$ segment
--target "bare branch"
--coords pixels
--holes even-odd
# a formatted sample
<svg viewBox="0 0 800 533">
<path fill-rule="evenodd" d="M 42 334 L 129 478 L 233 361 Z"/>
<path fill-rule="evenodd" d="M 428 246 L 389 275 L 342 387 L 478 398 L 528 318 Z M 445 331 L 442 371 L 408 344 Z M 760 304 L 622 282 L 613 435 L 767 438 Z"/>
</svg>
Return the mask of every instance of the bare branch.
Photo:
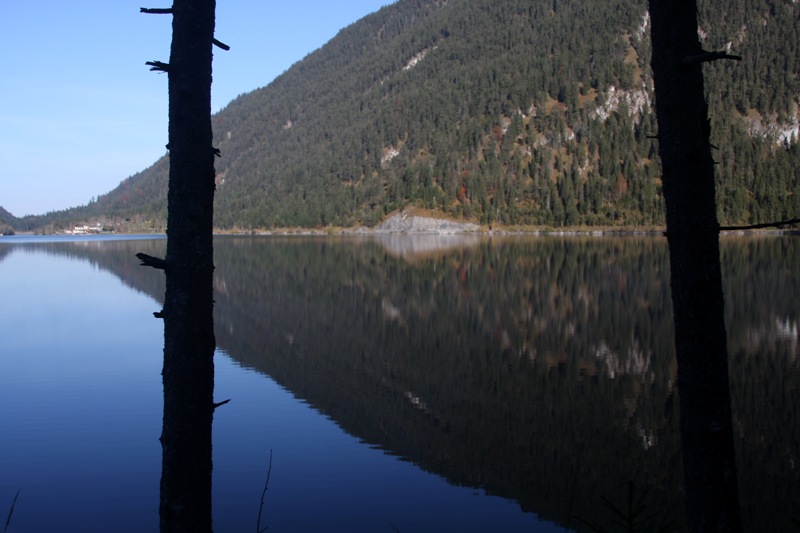
<svg viewBox="0 0 800 533">
<path fill-rule="evenodd" d="M 8 530 L 17 500 L 21 489 L 18 489 L 12 503 L 6 520 L 4 529 L 4 533 L 8 531 Z M 271 456 L 270 458 L 270 469 L 271 467 Z"/>
<path fill-rule="evenodd" d="M 790 219 L 781 221 L 750 225 L 742 226 L 720 226 L 719 231 L 736 231 L 756 229 L 769 228 L 771 227 L 780 228 L 791 225 L 800 224 L 800 218 Z"/>
<path fill-rule="evenodd" d="M 214 38 L 212 42 L 213 42 L 213 44 L 225 51 L 229 51 L 230 50 L 230 46 Z"/>
<path fill-rule="evenodd" d="M 142 253 L 137 253 L 136 256 L 141 262 L 140 266 L 147 266 L 162 270 L 167 270 L 167 264 L 166 260 L 155 257 Z"/>
<path fill-rule="evenodd" d="M 172 14 L 174 9 L 170 8 L 140 8 L 140 13 L 153 14 Z"/>
<path fill-rule="evenodd" d="M 159 61 L 150 61 L 145 64 L 151 67 L 150 71 L 155 71 L 168 72 L 170 67 L 168 63 L 166 63 Z"/>
<path fill-rule="evenodd" d="M 263 490 L 259 509 L 257 527 L 257 532 L 262 533 L 266 531 L 268 527 L 261 528 L 261 520 L 262 512 L 264 504 L 265 497 L 267 492 L 272 468 L 272 454 L 274 450 L 270 449 L 269 464 L 265 485 Z"/>
<path fill-rule="evenodd" d="M 232 400 L 228 399 L 221 402 L 215 403 L 212 406 L 214 410 L 219 407 L 228 403 Z"/>
<path fill-rule="evenodd" d="M 734 55 L 729 54 L 723 51 L 702 51 L 701 53 L 683 58 L 681 62 L 685 65 L 688 65 L 714 61 L 722 59 L 727 59 L 739 61 L 742 61 L 742 56 Z"/>
</svg>

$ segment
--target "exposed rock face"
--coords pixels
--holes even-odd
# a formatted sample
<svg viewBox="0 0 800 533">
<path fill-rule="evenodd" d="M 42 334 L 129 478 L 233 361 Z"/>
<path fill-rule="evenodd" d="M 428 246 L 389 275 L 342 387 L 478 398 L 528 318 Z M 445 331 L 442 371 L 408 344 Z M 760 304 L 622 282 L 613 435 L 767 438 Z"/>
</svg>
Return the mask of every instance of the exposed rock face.
<svg viewBox="0 0 800 533">
<path fill-rule="evenodd" d="M 477 232 L 480 231 L 480 226 L 474 223 L 464 222 L 421 216 L 410 213 L 404 210 L 390 217 L 375 227 L 375 233 L 416 233 L 449 234 Z"/>
</svg>

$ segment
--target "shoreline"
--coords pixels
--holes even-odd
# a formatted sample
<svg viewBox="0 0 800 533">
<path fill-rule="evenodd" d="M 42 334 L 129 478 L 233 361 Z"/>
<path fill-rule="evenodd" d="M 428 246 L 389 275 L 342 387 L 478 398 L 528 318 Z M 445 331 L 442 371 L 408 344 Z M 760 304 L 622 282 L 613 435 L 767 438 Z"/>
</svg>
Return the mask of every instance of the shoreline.
<svg viewBox="0 0 800 533">
<path fill-rule="evenodd" d="M 407 207 L 387 215 L 385 219 L 374 227 L 358 226 L 347 227 L 331 226 L 316 228 L 287 227 L 283 228 L 213 228 L 214 236 L 232 235 L 245 236 L 336 236 L 429 235 L 433 236 L 470 235 L 487 237 L 516 236 L 554 236 L 558 237 L 581 236 L 605 237 L 610 236 L 666 236 L 666 226 L 583 226 L 563 227 L 516 225 L 507 226 L 491 224 L 481 225 L 469 220 L 461 220 L 448 217 L 439 212 L 413 207 Z M 104 226 L 98 225 L 88 231 L 84 224 L 72 230 L 64 230 L 57 233 L 17 232 L 17 236 L 54 236 L 85 237 L 117 235 L 167 235 L 163 229 L 139 227 L 134 231 L 97 231 Z M 748 228 L 720 230 L 720 236 L 766 235 L 800 235 L 800 229 L 789 226 L 784 228 L 774 227 Z"/>
<path fill-rule="evenodd" d="M 461 230 L 451 229 L 442 231 L 421 229 L 413 230 L 386 230 L 364 227 L 328 227 L 324 228 L 307 228 L 243 229 L 239 228 L 227 229 L 214 228 L 213 236 L 318 236 L 362 237 L 367 236 L 466 236 L 489 237 L 522 236 L 545 237 L 571 237 L 575 236 L 592 237 L 603 237 L 618 236 L 622 237 L 643 236 L 657 237 L 666 235 L 666 230 L 657 228 L 614 227 L 594 228 L 579 227 L 573 228 L 542 228 L 538 227 L 504 228 L 490 228 L 482 227 L 477 230 Z M 60 233 L 17 232 L 13 235 L 0 235 L 0 243 L 7 237 L 13 239 L 13 237 L 82 237 L 86 238 L 115 236 L 166 236 L 166 232 L 153 230 L 132 232 L 120 231 L 82 234 Z M 800 235 L 800 229 L 772 229 L 726 230 L 719 232 L 720 237 L 739 236 L 789 236 Z"/>
</svg>

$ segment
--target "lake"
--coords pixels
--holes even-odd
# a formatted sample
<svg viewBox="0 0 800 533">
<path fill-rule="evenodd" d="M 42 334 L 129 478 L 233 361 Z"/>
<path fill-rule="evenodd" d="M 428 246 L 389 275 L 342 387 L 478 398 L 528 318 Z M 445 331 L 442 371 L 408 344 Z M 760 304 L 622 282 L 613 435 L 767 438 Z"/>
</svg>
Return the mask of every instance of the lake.
<svg viewBox="0 0 800 533">
<path fill-rule="evenodd" d="M 215 411 L 213 431 L 213 511 L 215 532 L 256 531 L 262 493 L 269 473 L 261 526 L 272 532 L 319 531 L 587 531 L 587 522 L 613 529 L 615 517 L 608 502 L 624 508 L 630 492 L 657 513 L 652 522 L 683 521 L 682 475 L 667 243 L 663 237 L 481 237 L 475 236 L 251 237 L 220 236 L 215 239 L 216 401 L 232 400 Z M 18 490 L 8 532 L 73 531 L 157 531 L 161 450 L 163 322 L 154 318 L 164 292 L 163 272 L 138 266 L 137 251 L 163 257 L 167 241 L 158 237 L 19 237 L 0 237 L 0 519 L 7 516 Z M 740 493 L 746 527 L 753 531 L 781 531 L 800 518 L 800 345 L 800 240 L 795 236 L 728 237 L 721 242 Z"/>
</svg>

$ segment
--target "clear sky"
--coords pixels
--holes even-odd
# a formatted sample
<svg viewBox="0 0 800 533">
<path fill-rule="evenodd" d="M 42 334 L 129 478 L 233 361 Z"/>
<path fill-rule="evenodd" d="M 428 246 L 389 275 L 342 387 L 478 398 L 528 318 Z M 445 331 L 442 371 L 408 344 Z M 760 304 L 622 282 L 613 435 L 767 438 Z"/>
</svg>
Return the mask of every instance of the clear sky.
<svg viewBox="0 0 800 533">
<path fill-rule="evenodd" d="M 139 14 L 139 7 L 169 7 L 172 0 L 40 0 L 36 2 L 0 0 L 0 130 L 0 205 L 18 217 L 86 204 L 92 197 L 109 191 L 125 178 L 147 167 L 167 151 L 167 75 L 151 72 L 144 62 L 152 60 L 169 61 L 171 16 Z M 266 85 L 290 66 L 330 40 L 341 29 L 395 0 L 217 0 L 216 38 L 232 47 L 228 53 L 215 48 L 212 108 L 216 112 L 240 94 Z"/>
</svg>

